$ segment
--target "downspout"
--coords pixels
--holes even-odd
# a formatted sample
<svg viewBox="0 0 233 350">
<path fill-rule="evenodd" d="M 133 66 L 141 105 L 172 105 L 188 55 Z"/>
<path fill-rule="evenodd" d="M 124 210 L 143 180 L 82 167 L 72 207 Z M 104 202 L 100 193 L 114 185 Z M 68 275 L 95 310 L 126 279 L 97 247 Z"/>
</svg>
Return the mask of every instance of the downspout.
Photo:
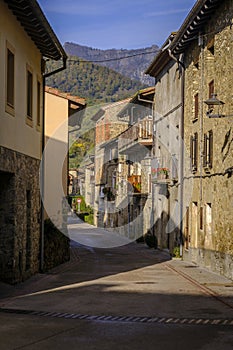
<svg viewBox="0 0 233 350">
<path fill-rule="evenodd" d="M 183 206 L 184 186 L 184 105 L 185 99 L 184 95 L 185 87 L 185 81 L 184 66 L 182 62 L 181 69 L 181 104 L 182 104 L 181 108 L 181 112 L 180 141 L 180 221 L 180 256 L 183 257 L 183 213 L 184 209 Z"/>
<path fill-rule="evenodd" d="M 43 272 L 44 268 L 44 220 L 45 214 L 43 202 L 44 194 L 44 178 L 45 176 L 44 161 L 45 160 L 41 159 L 41 166 L 40 183 L 41 189 L 40 187 L 41 195 L 41 216 L 40 214 L 41 220 L 41 231 L 40 252 L 40 271 Z M 42 72 L 43 76 L 42 89 L 43 89 L 42 100 L 42 130 L 41 157 L 43 157 L 43 154 L 45 146 L 45 86 L 46 78 L 55 74 L 65 69 L 66 69 L 66 64 L 67 58 L 68 57 L 63 55 L 63 65 L 57 69 L 53 71 L 46 73 Z"/>
</svg>

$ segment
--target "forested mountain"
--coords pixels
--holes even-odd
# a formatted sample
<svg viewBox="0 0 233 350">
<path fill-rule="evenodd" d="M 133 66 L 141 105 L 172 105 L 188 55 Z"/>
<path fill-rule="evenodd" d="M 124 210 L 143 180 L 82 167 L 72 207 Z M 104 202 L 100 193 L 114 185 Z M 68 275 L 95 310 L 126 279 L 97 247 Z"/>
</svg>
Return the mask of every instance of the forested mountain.
<svg viewBox="0 0 233 350">
<path fill-rule="evenodd" d="M 100 65 L 105 66 L 118 72 L 119 73 L 132 79 L 135 79 L 141 81 L 141 83 L 149 86 L 154 85 L 154 79 L 144 74 L 145 71 L 153 60 L 157 53 L 159 49 L 157 45 L 153 45 L 150 47 L 145 48 L 128 50 L 129 49 L 114 49 L 102 50 L 89 47 L 73 43 L 67 42 L 63 46 L 68 55 L 77 56 L 86 60 L 91 61 Z M 100 61 L 106 61 L 104 62 L 98 62 Z"/>
<path fill-rule="evenodd" d="M 75 56 L 68 56 L 67 68 L 59 73 L 53 75 L 46 79 L 46 85 L 57 88 L 62 91 L 72 93 L 70 94 L 86 98 L 88 105 L 92 104 L 107 102 L 114 102 L 133 95 L 138 90 L 147 86 L 136 80 L 133 80 L 118 73 L 108 68 L 89 62 L 87 62 Z M 49 71 L 58 67 L 57 62 L 47 62 L 47 68 Z"/>
</svg>

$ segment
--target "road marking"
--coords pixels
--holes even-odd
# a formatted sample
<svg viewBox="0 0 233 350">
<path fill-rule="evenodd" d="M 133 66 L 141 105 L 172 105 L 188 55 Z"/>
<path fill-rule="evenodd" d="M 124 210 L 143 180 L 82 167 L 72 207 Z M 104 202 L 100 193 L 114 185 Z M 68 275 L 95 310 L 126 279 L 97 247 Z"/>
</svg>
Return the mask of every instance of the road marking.
<svg viewBox="0 0 233 350">
<path fill-rule="evenodd" d="M 229 319 L 191 318 L 184 318 L 162 317 L 157 317 L 135 316 L 124 316 L 102 315 L 97 315 L 79 314 L 49 311 L 41 311 L 18 309 L 14 309 L 0 308 L 0 312 L 5 313 L 18 314 L 22 314 L 34 316 L 38 316 L 58 318 L 70 319 L 85 320 L 92 321 L 123 322 L 127 322 L 148 323 L 171 324 L 194 325 L 210 325 L 233 326 L 233 319 Z"/>
</svg>

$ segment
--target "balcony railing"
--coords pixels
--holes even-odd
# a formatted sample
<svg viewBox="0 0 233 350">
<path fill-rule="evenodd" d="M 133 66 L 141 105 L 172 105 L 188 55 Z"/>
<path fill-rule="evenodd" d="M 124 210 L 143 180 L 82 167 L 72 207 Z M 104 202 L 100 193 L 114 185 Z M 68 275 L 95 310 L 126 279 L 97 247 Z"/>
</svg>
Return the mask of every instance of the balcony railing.
<svg viewBox="0 0 233 350">
<path fill-rule="evenodd" d="M 122 151 L 132 147 L 136 145 L 136 144 L 140 144 L 146 146 L 151 146 L 153 142 L 153 131 L 152 133 L 153 127 L 152 119 L 151 117 L 147 117 L 132 126 L 131 126 L 124 132 L 123 132 L 119 138 L 118 145 L 120 151 Z"/>
<path fill-rule="evenodd" d="M 161 157 L 153 158 L 151 161 L 151 177 L 152 183 L 162 183 L 177 182 L 178 180 L 178 159 L 174 156 L 168 156 L 166 157 Z"/>
</svg>

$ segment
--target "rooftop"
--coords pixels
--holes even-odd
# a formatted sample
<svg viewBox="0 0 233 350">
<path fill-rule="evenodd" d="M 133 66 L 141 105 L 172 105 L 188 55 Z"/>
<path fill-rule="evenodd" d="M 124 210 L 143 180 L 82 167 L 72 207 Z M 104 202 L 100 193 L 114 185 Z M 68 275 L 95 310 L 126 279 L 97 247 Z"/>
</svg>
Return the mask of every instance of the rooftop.
<svg viewBox="0 0 233 350">
<path fill-rule="evenodd" d="M 4 0 L 8 7 L 12 12 L 20 23 L 28 35 L 33 41 L 43 56 L 55 60 L 63 59 L 68 58 L 62 46 L 57 37 L 46 18 L 37 1 L 35 0 Z"/>
<path fill-rule="evenodd" d="M 68 93 L 64 92 L 61 91 L 57 89 L 52 87 L 46 86 L 45 88 L 45 92 L 55 95 L 59 97 L 64 98 L 74 103 L 76 103 L 85 106 L 86 104 L 86 103 L 85 99 L 77 96 L 73 96 Z"/>
</svg>

